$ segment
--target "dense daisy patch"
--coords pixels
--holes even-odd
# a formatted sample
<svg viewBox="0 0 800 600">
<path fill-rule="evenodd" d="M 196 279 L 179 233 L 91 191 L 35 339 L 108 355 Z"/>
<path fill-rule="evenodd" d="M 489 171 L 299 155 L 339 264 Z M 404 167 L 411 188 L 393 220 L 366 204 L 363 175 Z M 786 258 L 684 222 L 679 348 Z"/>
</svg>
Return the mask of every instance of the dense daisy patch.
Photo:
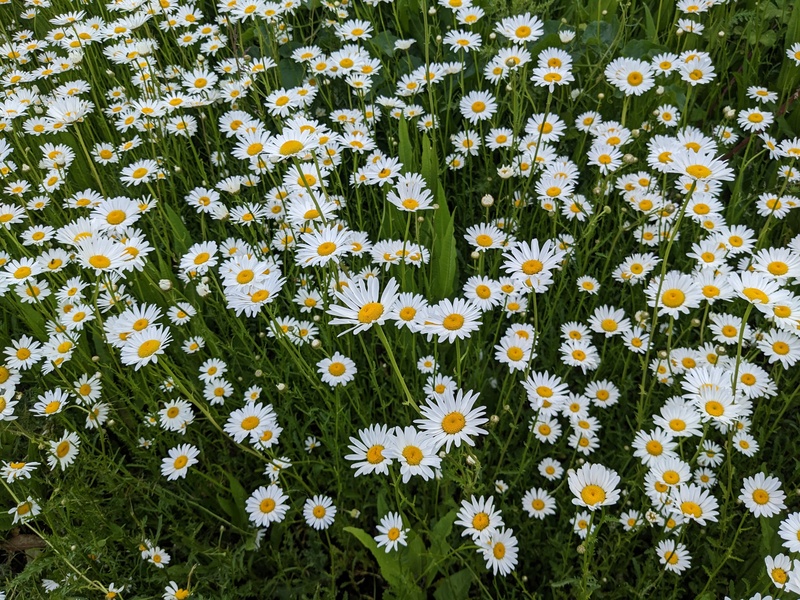
<svg viewBox="0 0 800 600">
<path fill-rule="evenodd" d="M 489 1 L 149 0 L 73 3 L 60 0 L 0 1 L 0 301 L 5 326 L 0 337 L 0 438 L 5 566 L 0 567 L 0 598 L 194 598 L 335 597 L 784 598 L 800 596 L 800 468 L 795 457 L 800 370 L 800 8 L 791 2 L 549 3 L 519 7 Z"/>
</svg>

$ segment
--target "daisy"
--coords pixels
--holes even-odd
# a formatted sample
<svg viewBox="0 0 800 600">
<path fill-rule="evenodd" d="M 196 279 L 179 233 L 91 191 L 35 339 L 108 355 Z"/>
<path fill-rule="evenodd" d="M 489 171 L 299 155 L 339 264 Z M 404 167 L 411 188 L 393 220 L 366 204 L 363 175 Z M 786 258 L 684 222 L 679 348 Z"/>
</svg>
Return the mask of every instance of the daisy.
<svg viewBox="0 0 800 600">
<path fill-rule="evenodd" d="M 483 556 L 487 563 L 487 568 L 491 568 L 494 575 L 500 574 L 504 576 L 514 570 L 517 564 L 517 557 L 518 551 L 517 544 L 517 540 L 513 535 L 513 530 L 509 529 L 496 529 L 483 535 L 479 542 Z"/>
<path fill-rule="evenodd" d="M 718 507 L 718 503 L 715 497 L 701 487 L 694 484 L 681 484 L 674 489 L 673 494 L 673 502 L 669 509 L 677 514 L 683 515 L 684 518 L 696 521 L 699 525 L 704 526 L 707 521 L 717 521 Z"/>
<path fill-rule="evenodd" d="M 793 561 L 790 557 L 782 554 L 774 556 L 765 556 L 765 565 L 767 573 L 773 584 L 780 589 L 784 588 L 791 574 Z"/>
<path fill-rule="evenodd" d="M 551 375 L 545 372 L 532 372 L 522 383 L 532 408 L 537 411 L 542 408 L 549 409 L 557 409 L 568 398 L 569 392 L 568 386 L 557 376 Z"/>
<path fill-rule="evenodd" d="M 25 523 L 37 516 L 41 511 L 40 505 L 29 495 L 27 499 L 19 503 L 8 511 L 8 514 L 13 515 L 13 519 L 12 524 Z"/>
<path fill-rule="evenodd" d="M 737 431 L 732 438 L 732 443 L 734 448 L 746 456 L 751 457 L 757 453 L 760 448 L 756 439 L 746 431 Z"/>
<path fill-rule="evenodd" d="M 385 199 L 400 210 L 406 212 L 415 212 L 423 210 L 431 209 L 434 199 L 430 191 L 426 189 L 424 180 L 421 175 L 415 174 L 406 174 L 399 177 L 394 189 L 388 193 Z"/>
<path fill-rule="evenodd" d="M 265 425 L 275 418 L 275 414 L 271 405 L 263 405 L 262 403 L 248 402 L 244 407 L 232 411 L 224 427 L 224 431 L 234 439 L 237 443 L 241 443 L 244 439 L 249 437 L 253 440 L 260 438 L 264 430 Z"/>
<path fill-rule="evenodd" d="M 63 435 L 58 441 L 49 441 L 49 453 L 47 459 L 48 466 L 53 469 L 58 465 L 64 470 L 73 463 L 79 451 L 80 441 L 76 433 L 65 430 Z"/>
<path fill-rule="evenodd" d="M 776 515 L 786 508 L 785 501 L 786 495 L 781 489 L 781 481 L 775 477 L 767 476 L 762 473 L 755 474 L 757 475 L 743 479 L 743 485 L 739 498 L 755 517 L 771 517 Z"/>
<path fill-rule="evenodd" d="M 561 353 L 563 362 L 569 366 L 580 367 L 583 373 L 596 369 L 599 365 L 600 359 L 595 347 L 585 340 L 575 340 L 571 339 L 562 343 L 559 349 Z"/>
<path fill-rule="evenodd" d="M 458 339 L 469 338 L 472 332 L 477 330 L 481 325 L 479 309 L 465 299 L 457 298 L 453 300 L 445 299 L 428 309 L 422 327 L 423 332 L 427 334 L 429 339 L 434 335 L 438 335 L 438 341 L 441 343 L 446 341 L 451 343 Z"/>
<path fill-rule="evenodd" d="M 654 278 L 645 290 L 648 301 L 648 306 L 653 307 L 657 305 L 659 309 L 659 315 L 668 315 L 677 319 L 681 314 L 688 314 L 691 309 L 699 306 L 702 296 L 700 292 L 695 285 L 691 276 L 675 271 L 670 271 L 662 278 Z"/>
<path fill-rule="evenodd" d="M 285 502 L 289 499 L 277 484 L 272 484 L 267 487 L 262 486 L 257 489 L 251 494 L 246 503 L 246 509 L 250 519 L 257 527 L 268 527 L 273 522 L 277 523 L 282 521 L 289 507 Z"/>
<path fill-rule="evenodd" d="M 578 506 L 583 506 L 592 511 L 603 506 L 615 504 L 620 499 L 620 493 L 617 487 L 620 481 L 618 473 L 599 464 L 586 463 L 579 469 L 570 473 L 568 479 L 568 485 L 574 496 L 572 503 Z"/>
<path fill-rule="evenodd" d="M 591 401 L 593 405 L 603 408 L 607 408 L 617 403 L 620 397 L 619 390 L 612 382 L 605 380 L 591 382 L 585 389 L 583 395 Z"/>
<path fill-rule="evenodd" d="M 407 536 L 409 529 L 403 527 L 402 518 L 399 513 L 391 512 L 381 518 L 380 523 L 377 528 L 379 534 L 374 538 L 377 543 L 377 548 L 385 547 L 386 553 L 397 550 L 399 545 L 407 546 Z"/>
<path fill-rule="evenodd" d="M 503 256 L 503 269 L 513 278 L 527 283 L 533 279 L 541 282 L 541 286 L 530 285 L 536 291 L 543 291 L 551 283 L 550 272 L 559 266 L 566 253 L 559 248 L 557 244 L 550 240 L 545 241 L 541 246 L 536 238 L 528 242 L 517 242 L 508 248 Z"/>
<path fill-rule="evenodd" d="M 778 532 L 779 536 L 784 540 L 783 545 L 788 551 L 793 553 L 800 552 L 800 512 L 794 512 L 789 515 L 780 524 Z"/>
<path fill-rule="evenodd" d="M 399 294 L 398 299 L 388 318 L 394 321 L 398 329 L 402 329 L 406 327 L 410 330 L 415 332 L 419 329 L 420 323 L 424 316 L 428 308 L 427 300 L 422 295 L 404 292 Z"/>
<path fill-rule="evenodd" d="M 591 295 L 595 295 L 599 292 L 600 286 L 599 282 L 593 277 L 589 276 L 582 276 L 577 279 L 576 283 L 579 291 L 587 293 Z"/>
<path fill-rule="evenodd" d="M 339 385 L 343 386 L 353 380 L 357 371 L 355 364 L 352 360 L 336 351 L 330 358 L 326 358 L 320 361 L 316 364 L 318 373 L 321 375 L 322 381 L 333 388 Z"/>
<path fill-rule="evenodd" d="M 490 249 L 498 249 L 504 247 L 504 243 L 509 236 L 496 226 L 489 224 L 479 224 L 468 227 L 464 236 L 468 243 L 478 252 L 483 252 Z"/>
<path fill-rule="evenodd" d="M 546 490 L 538 488 L 532 488 L 522 497 L 522 506 L 531 518 L 543 519 L 549 515 L 555 514 L 556 510 L 556 504 L 555 500 Z"/>
<path fill-rule="evenodd" d="M 611 306 L 603 305 L 595 310 L 589 321 L 589 325 L 592 330 L 598 333 L 604 334 L 606 338 L 621 334 L 631 328 L 630 321 L 626 318 L 623 310 Z"/>
<path fill-rule="evenodd" d="M 676 543 L 674 540 L 668 539 L 660 541 L 656 548 L 656 553 L 658 554 L 660 563 L 664 565 L 664 569 L 677 573 L 681 573 L 691 566 L 691 558 L 685 545 L 681 543 Z"/>
<path fill-rule="evenodd" d="M 761 337 L 757 342 L 757 346 L 765 355 L 768 359 L 769 363 L 772 364 L 779 361 L 786 370 L 795 364 L 800 358 L 800 338 L 783 330 L 773 329 Z"/>
<path fill-rule="evenodd" d="M 121 362 L 126 365 L 133 365 L 136 371 L 149 363 L 158 361 L 158 355 L 164 354 L 164 349 L 168 346 L 172 339 L 168 328 L 158 325 L 151 325 L 140 331 L 134 331 L 127 339 L 121 349 Z"/>
<path fill-rule="evenodd" d="M 441 460 L 437 455 L 435 442 L 425 433 L 418 431 L 413 427 L 397 428 L 395 435 L 390 444 L 385 450 L 387 458 L 396 459 L 401 467 L 401 474 L 403 478 L 403 483 L 407 483 L 413 475 L 420 475 L 426 481 L 434 477 L 434 469 L 440 468 Z"/>
<path fill-rule="evenodd" d="M 21 479 L 29 479 L 34 470 L 42 463 L 34 462 L 11 462 L 3 461 L 3 467 L 0 471 L 0 477 L 4 478 L 9 484 Z"/>
<path fill-rule="evenodd" d="M 605 71 L 605 75 L 611 84 L 618 88 L 627 96 L 634 95 L 639 96 L 650 89 L 656 84 L 650 64 L 641 60 L 625 58 L 617 58 L 607 65 Z"/>
<path fill-rule="evenodd" d="M 348 447 L 352 454 L 346 455 L 344 459 L 355 462 L 351 466 L 356 470 L 355 477 L 365 474 L 374 473 L 388 475 L 388 466 L 393 462 L 391 458 L 386 456 L 383 452 L 392 444 L 392 437 L 386 425 L 370 425 L 370 427 L 358 431 L 358 438 L 350 437 L 350 443 Z"/>
<path fill-rule="evenodd" d="M 486 498 L 482 495 L 479 499 L 472 495 L 469 500 L 462 500 L 455 524 L 459 525 L 465 528 L 461 536 L 471 536 L 476 541 L 484 535 L 488 534 L 504 526 L 503 520 L 499 510 L 496 510 L 494 506 L 494 499 L 490 496 Z"/>
<path fill-rule="evenodd" d="M 491 119 L 497 109 L 497 104 L 494 97 L 489 92 L 481 91 L 472 91 L 465 95 L 460 101 L 459 106 L 462 116 L 473 124 L 477 124 L 479 121 Z"/>
<path fill-rule="evenodd" d="M 365 280 L 355 281 L 341 290 L 337 290 L 333 293 L 342 304 L 330 306 L 327 311 L 336 318 L 330 320 L 331 325 L 353 325 L 349 329 L 339 334 L 340 336 L 350 332 L 357 334 L 371 328 L 373 324 L 382 325 L 388 317 L 398 297 L 399 286 L 394 278 L 390 279 L 381 293 L 378 278 L 371 278 Z"/>
<path fill-rule="evenodd" d="M 332 499 L 326 496 L 316 495 L 312 498 L 306 500 L 303 510 L 303 515 L 306 520 L 307 524 L 317 530 L 327 529 L 333 523 L 337 510 L 333 503 Z"/>
<path fill-rule="evenodd" d="M 652 466 L 660 459 L 677 456 L 675 452 L 678 445 L 673 439 L 671 434 L 667 431 L 657 428 L 653 432 L 647 432 L 641 431 L 637 433 L 633 442 L 634 456 L 641 459 L 643 464 L 647 466 Z"/>
<path fill-rule="evenodd" d="M 523 371 L 527 368 L 531 360 L 537 355 L 533 350 L 533 342 L 530 340 L 521 339 L 514 337 L 504 337 L 495 348 L 495 359 L 499 362 L 507 365 L 512 372 L 516 370 Z"/>
<path fill-rule="evenodd" d="M 538 467 L 539 473 L 549 481 L 554 481 L 560 479 L 564 472 L 563 468 L 559 462 L 550 458 L 545 458 L 539 463 Z"/>
<path fill-rule="evenodd" d="M 303 267 L 313 267 L 325 265 L 332 261 L 338 264 L 340 260 L 351 249 L 350 238 L 350 231 L 346 228 L 341 228 L 337 225 L 325 226 L 314 232 L 307 233 L 302 236 L 296 250 L 296 262 Z"/>
<path fill-rule="evenodd" d="M 165 457 L 162 461 L 161 473 L 170 481 L 180 478 L 185 478 L 188 471 L 188 468 L 199 462 L 197 458 L 199 451 L 196 447 L 188 444 L 183 444 L 173 448 L 168 451 L 168 457 Z"/>
<path fill-rule="evenodd" d="M 489 432 L 479 427 L 489 421 L 485 416 L 485 406 L 474 407 L 479 395 L 471 391 L 464 393 L 461 389 L 455 394 L 448 390 L 441 397 L 434 399 L 434 405 L 425 404 L 420 407 L 423 418 L 415 421 L 430 438 L 434 445 L 437 452 L 443 445 L 446 452 L 450 451 L 451 444 L 460 447 L 462 441 L 470 446 L 474 446 L 475 442 L 470 436 L 484 435 Z"/>
</svg>

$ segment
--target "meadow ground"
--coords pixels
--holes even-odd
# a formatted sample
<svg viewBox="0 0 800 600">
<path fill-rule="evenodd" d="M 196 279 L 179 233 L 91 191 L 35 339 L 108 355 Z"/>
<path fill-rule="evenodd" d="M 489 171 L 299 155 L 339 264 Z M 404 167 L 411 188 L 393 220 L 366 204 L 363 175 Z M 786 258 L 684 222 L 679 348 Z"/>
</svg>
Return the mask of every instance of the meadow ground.
<svg viewBox="0 0 800 600">
<path fill-rule="evenodd" d="M 790 599 L 800 596 L 800 368 L 800 4 L 791 0 L 544 0 L 391 0 L 112 0 L 0 0 L 0 455 L 1 599 L 199 600 L 313 598 Z"/>
</svg>

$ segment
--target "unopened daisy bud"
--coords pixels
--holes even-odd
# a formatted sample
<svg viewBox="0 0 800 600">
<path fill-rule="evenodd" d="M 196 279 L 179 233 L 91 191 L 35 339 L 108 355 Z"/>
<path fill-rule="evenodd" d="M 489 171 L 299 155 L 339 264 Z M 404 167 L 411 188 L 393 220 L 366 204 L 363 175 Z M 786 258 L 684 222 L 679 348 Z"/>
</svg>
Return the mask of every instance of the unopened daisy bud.
<svg viewBox="0 0 800 600">
<path fill-rule="evenodd" d="M 726 34 L 725 31 L 721 30 L 718 32 L 718 36 L 721 37 L 725 37 Z"/>
<path fill-rule="evenodd" d="M 575 88 L 577 89 L 573 89 L 570 93 L 570 96 L 572 100 L 576 100 L 583 90 L 579 88 Z"/>
<path fill-rule="evenodd" d="M 419 223 L 423 223 L 425 220 L 424 216 L 421 215 L 417 217 L 417 222 Z"/>
<path fill-rule="evenodd" d="M 577 553 L 582 555 L 583 554 L 585 553 L 586 549 L 584 545 L 582 544 L 580 544 L 576 549 Z M 607 11 L 602 11 L 605 12 Z"/>
<path fill-rule="evenodd" d="M 314 315 L 312 318 L 313 321 L 315 322 L 319 322 L 320 320 L 320 316 L 318 315 Z"/>
<path fill-rule="evenodd" d="M 696 318 L 693 318 L 691 321 L 691 325 L 694 327 L 698 327 L 702 324 L 701 323 L 700 319 Z"/>
<path fill-rule="evenodd" d="M 718 355 L 723 356 L 727 355 L 727 349 L 723 346 L 717 346 L 715 350 Z"/>
<path fill-rule="evenodd" d="M 496 424 L 498 423 L 500 419 L 498 415 L 491 415 L 490 420 L 491 423 Z"/>
<path fill-rule="evenodd" d="M 166 279 L 161 279 L 159 282 L 159 286 L 162 291 L 168 291 L 172 288 L 172 284 L 170 280 Z"/>
<path fill-rule="evenodd" d="M 607 205 L 603 207 L 603 211 L 601 211 L 605 214 L 609 214 L 612 212 L 612 208 L 608 205 Z"/>
<path fill-rule="evenodd" d="M 631 131 L 631 133 L 632 137 L 637 138 L 638 138 L 640 134 L 640 130 L 639 129 L 635 129 Z"/>
<path fill-rule="evenodd" d="M 262 377 L 263 375 L 263 371 L 259 369 L 255 371 L 254 374 L 255 377 Z"/>
<path fill-rule="evenodd" d="M 603 100 L 605 98 L 605 94 L 601 92 L 602 93 L 598 93 L 597 96 L 598 100 Z"/>
<path fill-rule="evenodd" d="M 259 332 L 259 338 L 263 339 L 266 335 L 265 332 L 261 331 L 263 332 Z"/>
<path fill-rule="evenodd" d="M 600 187 L 594 187 L 592 191 L 594 195 L 600 195 L 602 190 L 601 191 Z"/>
<path fill-rule="evenodd" d="M 115 425 L 115 420 L 112 419 L 108 421 L 107 424 L 108 427 L 114 427 Z"/>
<path fill-rule="evenodd" d="M 512 57 L 505 61 L 505 65 L 510 68 L 512 68 L 517 64 L 516 60 Z"/>
<path fill-rule="evenodd" d="M 608 11 L 604 9 L 601 13 L 604 17 L 605 16 L 608 14 Z"/>
<path fill-rule="evenodd" d="M 350 514 L 351 518 L 355 519 L 359 518 L 361 513 L 360 512 L 359 510 L 354 508 L 355 509 L 353 509 L 349 511 L 349 516 Z"/>
<path fill-rule="evenodd" d="M 491 207 L 494 203 L 494 199 L 492 195 L 490 194 L 486 194 L 481 198 L 481 202 L 482 206 L 487 207 Z"/>
<path fill-rule="evenodd" d="M 470 256 L 472 260 L 478 260 L 480 257 L 480 253 L 476 251 L 472 251 L 474 252 L 471 252 Z"/>
<path fill-rule="evenodd" d="M 664 350 L 659 350 L 658 353 L 658 357 L 661 359 L 666 359 L 668 355 L 666 351 Z"/>
<path fill-rule="evenodd" d="M 585 463 L 585 459 L 581 458 L 579 458 L 577 462 L 581 465 Z"/>
<path fill-rule="evenodd" d="M 466 458 L 466 463 L 470 466 L 474 466 L 475 464 L 475 459 L 470 455 L 469 454 Z"/>
<path fill-rule="evenodd" d="M 436 14 L 436 8 L 432 6 L 432 7 L 429 8 L 428 13 L 428 14 L 432 16 Z"/>
<path fill-rule="evenodd" d="M 95 355 L 93 356 L 92 356 L 91 360 L 96 363 L 99 362 L 100 358 L 99 356 Z"/>
<path fill-rule="evenodd" d="M 436 38 L 437 43 L 441 43 L 442 40 L 442 36 L 441 35 L 437 35 Z"/>
<path fill-rule="evenodd" d="M 279 392 L 282 392 L 286 390 L 287 386 L 283 383 L 280 383 L 276 384 L 276 387 Z"/>
<path fill-rule="evenodd" d="M 496 38 L 496 33 L 492 32 L 489 36 L 490 40 L 495 40 Z"/>
<path fill-rule="evenodd" d="M 442 459 L 446 458 L 447 453 L 443 450 L 442 450 L 438 453 L 438 457 Z"/>
<path fill-rule="evenodd" d="M 510 91 L 509 92 L 513 91 L 513 86 L 511 84 L 507 84 L 506 87 L 506 91 Z"/>
<path fill-rule="evenodd" d="M 311 346 L 314 349 L 318 349 L 322 346 L 322 342 L 318 339 L 316 339 L 312 341 Z"/>
<path fill-rule="evenodd" d="M 30 170 L 30 166 L 26 164 L 23 164 L 22 166 L 22 170 L 23 172 L 27 172 Z"/>
<path fill-rule="evenodd" d="M 675 35 L 679 37 L 683 35 L 684 31 L 682 29 L 678 29 L 675 33 Z"/>
<path fill-rule="evenodd" d="M 658 86 L 655 91 L 657 95 L 662 95 L 665 91 L 664 87 L 662 86 Z M 658 111 L 655 111 L 656 114 L 658 114 Z"/>
<path fill-rule="evenodd" d="M 628 153 L 623 156 L 623 161 L 627 164 L 632 164 L 636 161 L 636 157 L 629 153 Z"/>
<path fill-rule="evenodd" d="M 75 551 L 76 550 L 76 546 L 75 545 L 71 545 L 70 548 L 71 551 Z"/>
</svg>

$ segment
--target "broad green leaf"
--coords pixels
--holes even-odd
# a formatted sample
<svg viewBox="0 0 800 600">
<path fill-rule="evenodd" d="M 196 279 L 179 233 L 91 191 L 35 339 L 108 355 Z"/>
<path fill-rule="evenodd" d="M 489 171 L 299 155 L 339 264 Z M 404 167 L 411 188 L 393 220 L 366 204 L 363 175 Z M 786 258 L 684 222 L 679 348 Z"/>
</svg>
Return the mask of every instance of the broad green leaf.
<svg viewBox="0 0 800 600">
<path fill-rule="evenodd" d="M 452 530 L 453 524 L 457 516 L 457 511 L 454 509 L 442 517 L 438 521 L 431 531 L 431 550 L 434 560 L 440 560 L 445 558 L 448 554 L 451 547 L 447 540 Z"/>
<path fill-rule="evenodd" d="M 191 237 L 179 214 L 171 207 L 165 203 L 161 203 L 162 207 L 171 227 L 170 236 L 174 243 L 173 249 L 177 256 L 184 254 L 187 250 L 190 244 Z"/>
<path fill-rule="evenodd" d="M 648 39 L 655 41 L 658 39 L 656 27 L 652 14 L 646 2 L 642 4 L 645 14 L 645 32 Z"/>
<path fill-rule="evenodd" d="M 382 576 L 391 587 L 399 588 L 406 582 L 400 569 L 400 565 L 398 557 L 396 553 L 392 554 L 387 553 L 383 548 L 379 548 L 373 537 L 368 534 L 362 529 L 354 527 L 345 527 L 344 531 L 348 532 L 358 539 L 374 556 L 378 564 Z"/>
<path fill-rule="evenodd" d="M 408 172 L 414 169 L 413 150 L 411 144 L 409 135 L 408 124 L 405 118 L 400 117 L 398 129 L 399 144 L 398 148 L 400 161 L 403 165 L 403 171 Z"/>
<path fill-rule="evenodd" d="M 435 600 L 457 600 L 469 598 L 469 592 L 473 577 L 471 573 L 468 569 L 463 569 L 443 579 L 434 593 Z"/>
<path fill-rule="evenodd" d="M 455 285 L 456 269 L 456 248 L 454 222 L 453 216 L 448 208 L 442 185 L 438 183 L 435 194 L 436 201 L 438 205 L 434 215 L 434 240 L 431 252 L 431 265 L 432 273 L 431 292 L 434 300 L 440 300 L 452 294 Z"/>
</svg>

